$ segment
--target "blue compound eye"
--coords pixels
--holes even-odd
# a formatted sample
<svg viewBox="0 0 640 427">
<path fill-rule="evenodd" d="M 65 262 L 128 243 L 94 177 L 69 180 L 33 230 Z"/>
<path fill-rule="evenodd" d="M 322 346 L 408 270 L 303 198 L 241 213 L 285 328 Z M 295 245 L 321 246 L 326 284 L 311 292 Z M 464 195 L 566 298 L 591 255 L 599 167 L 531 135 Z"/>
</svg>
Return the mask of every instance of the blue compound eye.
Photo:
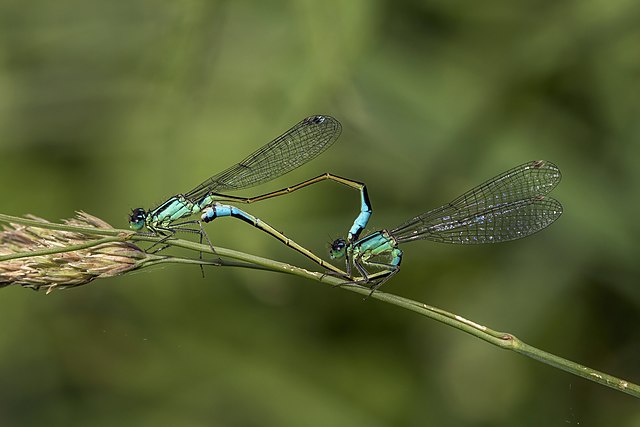
<svg viewBox="0 0 640 427">
<path fill-rule="evenodd" d="M 329 252 L 330 256 L 332 259 L 344 257 L 345 255 L 346 248 L 347 244 L 345 240 L 342 238 L 338 238 L 331 243 Z"/>
<path fill-rule="evenodd" d="M 145 220 L 147 215 L 144 209 L 140 208 L 135 208 L 132 212 L 129 217 L 130 228 L 134 230 L 140 230 L 144 226 Z"/>
<path fill-rule="evenodd" d="M 331 245 L 331 249 L 335 251 L 340 251 L 344 250 L 346 246 L 346 242 L 344 239 L 340 238 L 337 238 Z"/>
</svg>

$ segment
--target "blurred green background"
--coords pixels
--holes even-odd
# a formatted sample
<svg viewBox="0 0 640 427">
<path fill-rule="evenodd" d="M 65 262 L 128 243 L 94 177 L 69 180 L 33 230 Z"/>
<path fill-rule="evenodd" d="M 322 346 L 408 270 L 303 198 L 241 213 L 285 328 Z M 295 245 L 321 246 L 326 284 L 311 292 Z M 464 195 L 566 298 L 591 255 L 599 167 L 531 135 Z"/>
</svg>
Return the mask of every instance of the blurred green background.
<svg viewBox="0 0 640 427">
<path fill-rule="evenodd" d="M 273 190 L 326 171 L 367 182 L 374 207 L 371 229 L 390 227 L 445 202 L 495 174 L 528 160 L 547 159 L 559 165 L 565 177 L 553 195 L 562 201 L 566 212 L 552 227 L 526 240 L 494 246 L 460 247 L 421 242 L 406 245 L 402 272 L 384 289 L 446 309 L 496 329 L 507 331 L 538 347 L 632 381 L 640 382 L 640 268 L 638 247 L 640 200 L 640 3 L 627 0 L 484 2 L 480 4 L 445 1 L 238 1 L 130 2 L 4 0 L 0 5 L 0 149 L 3 214 L 34 214 L 56 221 L 82 209 L 125 229 L 130 208 L 152 207 L 239 160 L 310 113 L 334 114 L 344 125 L 340 141 L 314 162 L 272 183 L 241 193 L 245 196 Z M 234 269 L 208 269 L 205 280 L 193 266 L 167 266 L 48 295 L 14 287 L 2 289 L 0 303 L 0 425 L 99 426 L 538 426 L 543 425 L 640 426 L 640 406 L 635 399 L 527 359 L 395 307 L 286 275 Z M 348 189 L 326 183 L 281 199 L 253 206 L 249 210 L 318 253 L 326 253 L 327 242 L 346 231 L 358 209 L 357 194 Z M 207 227 L 217 245 L 311 267 L 304 258 L 240 221 L 220 219 Z"/>
</svg>

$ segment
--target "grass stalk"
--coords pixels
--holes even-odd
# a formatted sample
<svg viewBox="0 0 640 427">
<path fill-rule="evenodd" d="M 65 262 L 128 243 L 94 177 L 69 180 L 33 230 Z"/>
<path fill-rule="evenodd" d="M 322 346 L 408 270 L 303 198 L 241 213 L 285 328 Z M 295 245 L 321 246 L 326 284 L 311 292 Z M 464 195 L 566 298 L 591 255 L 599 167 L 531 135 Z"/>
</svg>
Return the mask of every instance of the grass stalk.
<svg viewBox="0 0 640 427">
<path fill-rule="evenodd" d="M 102 221 L 87 214 L 79 213 L 78 218 L 59 224 L 48 222 L 34 217 L 22 218 L 0 214 L 0 223 L 7 224 L 4 231 L 0 232 L 0 286 L 15 284 L 38 289 L 43 286 L 48 291 L 86 284 L 97 278 L 108 277 L 125 274 L 131 271 L 160 264 L 176 263 L 249 268 L 284 273 L 319 282 L 408 310 L 469 334 L 500 348 L 512 351 L 553 367 L 635 397 L 640 399 L 640 386 L 631 382 L 596 370 L 542 350 L 528 344 L 509 333 L 497 331 L 453 313 L 413 300 L 377 290 L 370 296 L 370 288 L 350 284 L 343 279 L 278 261 L 216 246 L 214 254 L 210 246 L 175 238 L 165 239 L 161 236 L 137 234 L 127 230 L 115 229 Z M 192 250 L 194 254 L 207 253 L 223 257 L 218 261 L 204 261 L 196 254 L 193 259 L 147 253 L 133 244 L 139 242 L 160 243 L 161 240 L 169 246 Z M 17 268 L 34 270 L 32 276 L 22 277 L 10 275 Z M 65 256 L 69 256 L 74 262 L 71 269 Z M 7 283 L 14 277 L 19 277 L 15 283 Z"/>
</svg>

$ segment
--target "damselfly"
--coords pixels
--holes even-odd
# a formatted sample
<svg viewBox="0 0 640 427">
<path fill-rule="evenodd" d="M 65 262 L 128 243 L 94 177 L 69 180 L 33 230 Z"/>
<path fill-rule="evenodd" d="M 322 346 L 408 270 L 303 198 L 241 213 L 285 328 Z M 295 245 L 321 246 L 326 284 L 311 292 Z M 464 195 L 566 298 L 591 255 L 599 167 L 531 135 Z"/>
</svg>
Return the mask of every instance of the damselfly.
<svg viewBox="0 0 640 427">
<path fill-rule="evenodd" d="M 346 257 L 347 274 L 351 276 L 353 264 L 361 276 L 354 283 L 371 284 L 372 293 L 399 271 L 403 253 L 399 248 L 399 244 L 423 239 L 438 242 L 456 244 L 478 244 L 503 242 L 523 238 L 544 229 L 560 217 L 563 211 L 562 206 L 557 200 L 546 196 L 561 180 L 560 170 L 551 162 L 539 160 L 526 163 L 509 170 L 470 190 L 451 202 L 413 218 L 393 229 L 376 231 L 354 242 L 339 238 L 331 243 L 330 254 L 331 259 Z M 371 274 L 366 267 L 372 267 L 379 270 Z M 373 260 L 379 257 L 387 258 L 383 261 Z"/>
<path fill-rule="evenodd" d="M 142 208 L 133 209 L 129 219 L 130 227 L 138 232 L 144 228 L 155 234 L 171 236 L 178 231 L 198 233 L 211 243 L 200 222 L 209 222 L 218 217 L 229 216 L 239 218 L 268 233 L 322 266 L 343 276 L 343 271 L 325 261 L 264 222 L 236 207 L 220 202 L 252 203 L 291 193 L 307 186 L 327 180 L 333 181 L 360 191 L 360 211 L 348 233 L 348 241 L 355 241 L 365 227 L 372 212 L 371 206 L 365 184 L 327 173 L 286 188 L 253 197 L 241 197 L 223 193 L 255 186 L 277 178 L 308 162 L 323 152 L 335 142 L 341 133 L 341 124 L 334 118 L 327 115 L 314 115 L 306 118 L 237 164 L 209 178 L 189 192 L 173 196 L 156 208 L 147 211 Z M 178 221 L 201 212 L 200 220 Z"/>
</svg>

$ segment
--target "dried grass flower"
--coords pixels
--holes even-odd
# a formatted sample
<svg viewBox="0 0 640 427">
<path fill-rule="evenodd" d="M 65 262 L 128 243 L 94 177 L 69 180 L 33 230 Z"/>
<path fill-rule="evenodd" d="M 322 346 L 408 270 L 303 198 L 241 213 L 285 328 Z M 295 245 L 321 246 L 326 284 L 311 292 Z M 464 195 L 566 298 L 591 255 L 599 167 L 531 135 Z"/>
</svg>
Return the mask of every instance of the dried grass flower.
<svg viewBox="0 0 640 427">
<path fill-rule="evenodd" d="M 44 288 L 49 293 L 56 289 L 63 289 L 87 284 L 95 279 L 116 276 L 138 268 L 142 260 L 146 259 L 147 255 L 142 249 L 129 242 L 104 240 L 117 240 L 74 231 L 66 231 L 12 223 L 0 230 L 0 257 L 13 258 L 0 262 L 0 286 L 17 285 L 37 290 Z M 75 218 L 64 220 L 65 225 L 103 229 L 114 229 L 111 225 L 100 219 L 83 212 L 78 212 Z M 27 218 L 50 224 L 45 220 L 29 214 Z M 73 247 L 80 247 L 72 251 Z"/>
</svg>

